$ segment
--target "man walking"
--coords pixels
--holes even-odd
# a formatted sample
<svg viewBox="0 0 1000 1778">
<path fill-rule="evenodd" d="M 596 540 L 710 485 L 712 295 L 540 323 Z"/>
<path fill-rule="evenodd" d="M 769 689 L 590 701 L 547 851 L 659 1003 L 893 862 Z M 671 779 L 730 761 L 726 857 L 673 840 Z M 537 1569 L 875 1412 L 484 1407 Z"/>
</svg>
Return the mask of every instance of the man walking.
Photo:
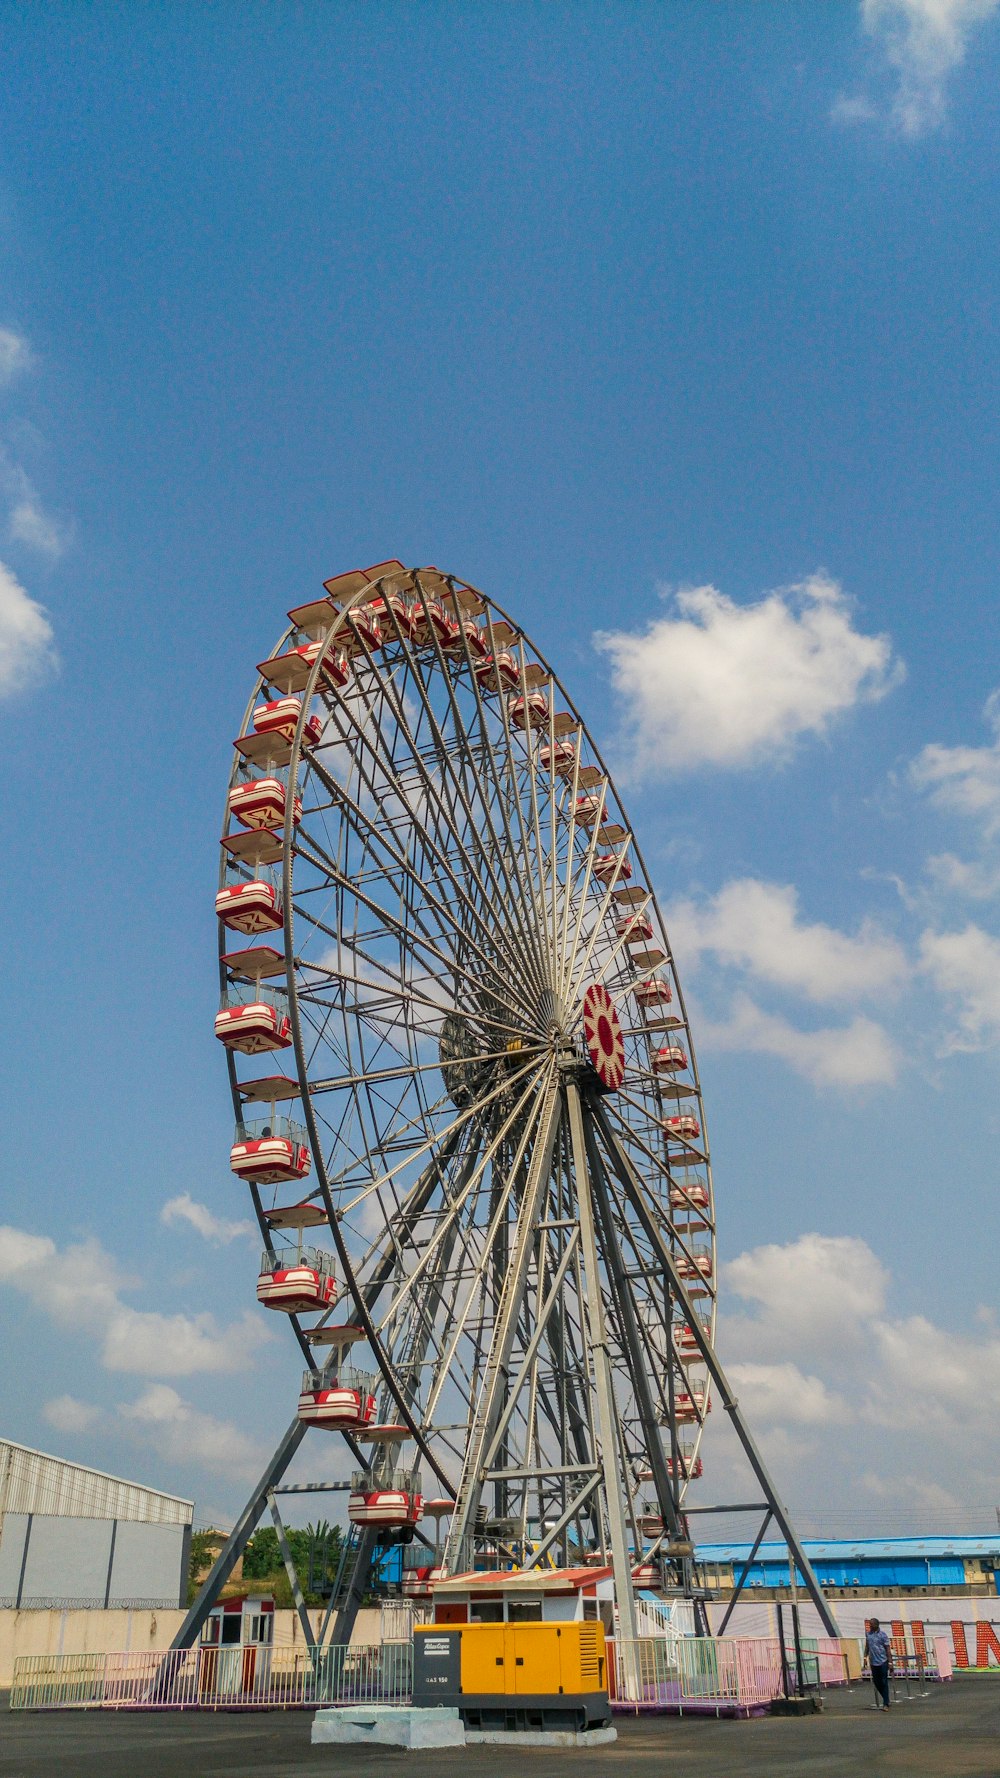
<svg viewBox="0 0 1000 1778">
<path fill-rule="evenodd" d="M 869 1665 L 872 1684 L 876 1694 L 875 1708 L 890 1708 L 889 1679 L 892 1646 L 890 1636 L 881 1628 L 878 1618 L 872 1618 L 865 1638 L 865 1659 Z"/>
</svg>

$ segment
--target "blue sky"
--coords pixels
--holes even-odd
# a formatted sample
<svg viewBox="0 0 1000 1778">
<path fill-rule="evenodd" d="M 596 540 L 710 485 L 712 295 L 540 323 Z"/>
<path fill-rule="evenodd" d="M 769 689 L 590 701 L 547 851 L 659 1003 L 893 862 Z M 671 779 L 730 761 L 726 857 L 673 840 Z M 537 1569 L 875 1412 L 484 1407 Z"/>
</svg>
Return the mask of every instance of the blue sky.
<svg viewBox="0 0 1000 1778">
<path fill-rule="evenodd" d="M 695 1023 L 715 1160 L 724 1284 L 723 1346 L 788 1497 L 827 1529 L 963 1527 L 992 1519 L 1000 1379 L 995 1302 L 1000 760 L 997 720 L 997 93 L 1000 15 L 996 0 L 874 0 L 826 7 L 591 5 L 8 8 L 0 21 L 0 721 L 5 729 L 7 1138 L 0 1273 L 8 1335 L 0 1424 L 8 1435 L 197 1495 L 200 1517 L 227 1514 L 288 1415 L 296 1352 L 254 1304 L 254 1243 L 226 1229 L 245 1210 L 227 1165 L 230 1105 L 211 1021 L 216 999 L 212 897 L 229 750 L 252 679 L 290 607 L 338 570 L 391 556 L 453 568 L 507 604 L 558 667 L 614 763 L 670 924 Z M 188 1193 L 211 1240 L 166 1204 Z"/>
</svg>

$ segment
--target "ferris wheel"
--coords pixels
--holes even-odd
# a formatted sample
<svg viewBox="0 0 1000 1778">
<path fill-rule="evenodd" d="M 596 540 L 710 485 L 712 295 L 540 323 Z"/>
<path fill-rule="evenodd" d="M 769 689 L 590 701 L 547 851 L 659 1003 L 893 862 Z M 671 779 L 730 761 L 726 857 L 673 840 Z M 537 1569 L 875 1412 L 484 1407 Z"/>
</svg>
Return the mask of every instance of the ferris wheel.
<svg viewBox="0 0 1000 1778">
<path fill-rule="evenodd" d="M 338 1640 L 382 1551 L 416 1543 L 408 1590 L 475 1566 L 611 1565 L 624 1634 L 634 1634 L 633 1587 L 665 1573 L 690 1584 L 686 1513 L 715 1378 L 729 1413 L 737 1411 L 715 1357 L 716 1257 L 712 1179 L 693 1041 L 662 918 L 628 817 L 604 761 L 552 667 L 498 604 L 458 577 L 393 561 L 326 581 L 324 597 L 300 607 L 259 672 L 234 749 L 217 898 L 222 998 L 215 1033 L 226 1049 L 236 1121 L 230 1168 L 246 1184 L 262 1234 L 258 1300 L 287 1317 L 306 1363 L 295 1418 L 269 1472 L 272 1482 L 310 1426 L 340 1435 L 352 1452 L 348 1544 L 337 1598 Z"/>
</svg>

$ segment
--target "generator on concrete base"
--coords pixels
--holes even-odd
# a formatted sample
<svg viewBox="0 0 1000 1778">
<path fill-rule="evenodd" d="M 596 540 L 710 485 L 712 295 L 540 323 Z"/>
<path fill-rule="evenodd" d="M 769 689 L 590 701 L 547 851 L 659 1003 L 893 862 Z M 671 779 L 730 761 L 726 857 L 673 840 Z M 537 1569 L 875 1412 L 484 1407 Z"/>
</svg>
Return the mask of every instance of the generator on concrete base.
<svg viewBox="0 0 1000 1778">
<path fill-rule="evenodd" d="M 419 1626 L 414 1629 L 413 1706 L 457 1708 L 467 1730 L 587 1732 L 611 1724 L 604 1633 L 601 1623 L 567 1621 Z"/>
</svg>

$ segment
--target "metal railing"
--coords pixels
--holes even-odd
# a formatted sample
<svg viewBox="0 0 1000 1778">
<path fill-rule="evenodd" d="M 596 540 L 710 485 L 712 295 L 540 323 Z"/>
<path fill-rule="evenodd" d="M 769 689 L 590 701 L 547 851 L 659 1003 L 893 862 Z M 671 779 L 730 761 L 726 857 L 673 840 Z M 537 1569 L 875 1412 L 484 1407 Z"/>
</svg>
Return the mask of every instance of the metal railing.
<svg viewBox="0 0 1000 1778">
<path fill-rule="evenodd" d="M 309 1268 L 325 1275 L 334 1275 L 336 1256 L 331 1252 L 311 1247 L 297 1247 L 289 1244 L 274 1248 L 273 1257 L 265 1249 L 261 1255 L 260 1271 L 262 1275 L 304 1267 Z"/>
<path fill-rule="evenodd" d="M 608 1645 L 609 1698 L 617 1710 L 652 1710 L 722 1714 L 743 1714 L 765 1707 L 783 1692 L 780 1646 L 776 1639 L 664 1637 L 617 1638 Z"/>
<path fill-rule="evenodd" d="M 236 1143 L 276 1138 L 287 1139 L 300 1146 L 308 1146 L 308 1137 L 304 1126 L 285 1115 L 279 1114 L 270 1117 L 236 1121 Z"/>
<path fill-rule="evenodd" d="M 338 1389 L 356 1391 L 362 1399 L 375 1394 L 377 1379 L 374 1373 L 366 1373 L 346 1364 L 338 1370 L 311 1369 L 304 1371 L 302 1379 L 302 1392 L 328 1391 Z"/>
<path fill-rule="evenodd" d="M 284 1018 L 288 1012 L 288 1000 L 286 992 L 256 980 L 251 982 L 231 981 L 220 996 L 220 1011 L 260 1004 L 268 1006 Z"/>
<path fill-rule="evenodd" d="M 406 1705 L 412 1694 L 412 1648 L 409 1640 L 372 1645 L 335 1646 L 318 1650 L 267 1645 L 198 1646 L 194 1649 L 96 1654 L 17 1656 L 9 1705 L 12 1710 L 71 1708 L 134 1709 L 286 1708 L 367 1704 Z"/>
<path fill-rule="evenodd" d="M 351 1479 L 351 1491 L 369 1493 L 383 1490 L 417 1495 L 421 1493 L 421 1475 L 418 1469 L 388 1468 L 384 1470 L 363 1471 L 359 1470 L 352 1472 Z"/>
</svg>

